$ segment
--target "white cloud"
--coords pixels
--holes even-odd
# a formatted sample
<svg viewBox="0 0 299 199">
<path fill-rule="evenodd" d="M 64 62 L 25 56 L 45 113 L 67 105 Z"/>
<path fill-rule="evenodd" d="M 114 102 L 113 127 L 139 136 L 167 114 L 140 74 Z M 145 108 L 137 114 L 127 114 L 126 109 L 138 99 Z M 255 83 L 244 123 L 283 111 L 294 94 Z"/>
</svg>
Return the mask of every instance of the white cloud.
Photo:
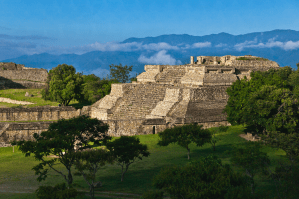
<svg viewBox="0 0 299 199">
<path fill-rule="evenodd" d="M 255 39 L 251 41 L 247 41 L 247 39 L 245 42 L 236 44 L 234 47 L 236 48 L 236 50 L 240 51 L 244 49 L 245 48 L 256 46 L 257 40 L 257 38 L 255 38 Z"/>
<path fill-rule="evenodd" d="M 200 48 L 211 47 L 211 42 L 200 42 L 196 43 L 191 44 L 193 45 L 186 44 L 185 47 L 180 47 L 183 49 Z"/>
<path fill-rule="evenodd" d="M 298 49 L 299 47 L 299 41 L 289 41 L 285 42 L 277 41 L 274 40 L 278 37 L 275 37 L 270 39 L 265 43 L 261 43 L 263 42 L 258 43 L 256 39 L 252 41 L 246 41 L 242 43 L 236 44 L 234 47 L 238 50 L 240 51 L 244 49 L 245 48 L 266 48 L 279 47 L 285 50 L 291 50 Z"/>
<path fill-rule="evenodd" d="M 228 45 L 226 44 L 220 43 L 214 46 L 218 48 L 222 47 L 226 47 Z"/>
<path fill-rule="evenodd" d="M 200 42 L 192 44 L 192 48 L 199 48 L 210 47 L 211 46 L 211 42 Z"/>
<path fill-rule="evenodd" d="M 182 63 L 174 58 L 170 56 L 172 55 L 166 54 L 166 50 L 162 50 L 152 56 L 148 58 L 143 55 L 141 55 L 138 59 L 139 62 L 149 64 L 155 64 L 168 65 L 173 65 Z"/>
<path fill-rule="evenodd" d="M 98 68 L 89 72 L 91 73 L 89 74 L 94 74 L 99 77 L 102 78 L 106 78 L 108 74 L 109 75 L 110 75 L 110 71 L 106 69 Z"/>
</svg>

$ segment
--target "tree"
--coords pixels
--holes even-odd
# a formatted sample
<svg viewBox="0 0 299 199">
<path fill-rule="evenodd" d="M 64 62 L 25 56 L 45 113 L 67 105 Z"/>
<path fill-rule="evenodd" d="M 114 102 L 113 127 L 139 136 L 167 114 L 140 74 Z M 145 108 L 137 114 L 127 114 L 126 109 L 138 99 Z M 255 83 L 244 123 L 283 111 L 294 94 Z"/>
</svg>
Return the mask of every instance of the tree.
<svg viewBox="0 0 299 199">
<path fill-rule="evenodd" d="M 82 94 L 83 96 L 80 102 L 83 103 L 90 103 L 90 104 L 94 103 L 99 100 L 105 96 L 110 94 L 111 90 L 111 84 L 114 83 L 118 83 L 118 81 L 116 80 L 102 79 L 102 80 L 98 77 L 92 74 L 93 75 L 83 75 L 83 82 L 84 82 L 82 86 Z"/>
<path fill-rule="evenodd" d="M 126 66 L 128 65 L 122 66 L 122 64 L 116 65 L 113 64 L 109 66 L 110 68 L 110 75 L 112 78 L 113 79 L 117 80 L 118 82 L 125 83 L 129 81 L 129 74 L 132 70 L 133 66 Z"/>
<path fill-rule="evenodd" d="M 169 129 L 165 129 L 163 132 L 159 132 L 158 136 L 159 134 L 160 139 L 158 143 L 159 146 L 167 146 L 172 143 L 176 143 L 186 149 L 187 149 L 188 161 L 190 158 L 190 150 L 189 146 L 193 141 L 199 147 L 204 145 L 205 143 L 210 142 L 211 138 L 211 134 L 208 130 L 204 129 L 202 129 L 202 125 L 198 126 L 197 124 L 188 124 L 190 125 L 176 126 L 173 128 Z"/>
<path fill-rule="evenodd" d="M 56 101 L 63 105 L 63 106 L 67 106 L 70 102 L 70 101 L 74 99 L 81 100 L 82 97 L 81 92 L 81 86 L 83 82 L 82 74 L 80 73 L 76 73 L 76 71 L 74 67 L 70 65 L 64 64 L 62 64 L 50 70 L 48 75 L 46 88 L 42 91 L 42 98 L 46 100 L 49 100 Z"/>
<path fill-rule="evenodd" d="M 223 165 L 217 157 L 213 156 L 209 156 L 207 157 L 201 157 L 199 161 L 189 163 L 182 167 L 176 166 L 172 166 L 163 168 L 158 175 L 154 177 L 153 183 L 156 188 L 164 191 L 170 194 L 170 198 L 182 198 L 186 199 L 197 198 L 214 198 L 221 199 L 228 198 L 232 199 L 237 198 L 251 198 L 250 189 L 248 189 L 248 184 L 246 178 L 241 175 L 241 174 L 233 172 L 229 165 Z"/>
<path fill-rule="evenodd" d="M 260 143 L 256 142 L 246 142 L 248 143 L 241 145 L 243 146 L 235 147 L 232 151 L 231 162 L 236 165 L 244 169 L 246 174 L 250 179 L 251 183 L 251 190 L 252 194 L 254 194 L 255 186 L 254 179 L 255 175 L 259 172 L 265 172 L 270 164 L 270 160 L 266 153 L 260 151 L 261 147 Z"/>
<path fill-rule="evenodd" d="M 139 138 L 132 136 L 121 136 L 121 137 L 111 142 L 108 142 L 106 146 L 112 153 L 116 158 L 116 160 L 117 164 L 121 166 L 122 170 L 121 173 L 121 181 L 123 181 L 124 177 L 124 175 L 127 171 L 130 165 L 136 161 L 137 160 L 142 160 L 143 157 L 147 157 L 151 154 L 148 151 L 147 145 L 143 144 L 141 144 Z"/>
<path fill-rule="evenodd" d="M 103 149 L 88 149 L 90 150 L 80 151 L 76 152 L 75 157 L 75 163 L 74 163 L 76 168 L 83 177 L 87 184 L 89 185 L 90 189 L 90 195 L 91 199 L 94 199 L 94 189 L 99 183 L 100 187 L 102 185 L 101 181 L 96 181 L 96 174 L 100 168 L 101 167 L 108 163 L 112 164 L 115 158 L 111 155 L 113 154 L 107 150 Z"/>
<path fill-rule="evenodd" d="M 34 133 L 34 141 L 20 141 L 11 143 L 14 145 L 18 145 L 20 150 L 24 153 L 26 157 L 32 154 L 40 163 L 32 168 L 38 176 L 37 180 L 41 181 L 46 179 L 49 169 L 53 170 L 63 177 L 66 181 L 69 188 L 73 181 L 71 170 L 76 160 L 75 149 L 79 151 L 90 148 L 94 145 L 100 145 L 108 141 L 110 138 L 106 133 L 108 129 L 108 125 L 96 119 L 92 119 L 87 116 L 78 116 L 80 117 L 72 118 L 67 120 L 63 119 L 51 124 L 48 129 L 40 134 Z M 55 168 L 55 166 L 59 163 L 63 165 L 67 171 L 67 174 Z M 48 158 L 49 155 L 56 156 L 53 158 Z"/>
<path fill-rule="evenodd" d="M 260 72 L 260 71 L 251 73 L 251 80 L 243 80 L 234 82 L 231 88 L 226 89 L 229 96 L 228 102 L 224 110 L 228 115 L 227 119 L 232 125 L 239 124 L 246 125 L 245 132 L 248 132 L 260 135 L 267 145 L 283 149 L 287 154 L 290 159 L 298 158 L 299 152 L 299 148 L 297 143 L 299 143 L 299 137 L 297 132 L 299 131 L 299 105 L 298 94 L 299 89 L 297 80 L 299 79 L 299 71 L 294 71 L 289 67 L 284 67 L 276 70 L 272 69 L 268 71 Z"/>
</svg>

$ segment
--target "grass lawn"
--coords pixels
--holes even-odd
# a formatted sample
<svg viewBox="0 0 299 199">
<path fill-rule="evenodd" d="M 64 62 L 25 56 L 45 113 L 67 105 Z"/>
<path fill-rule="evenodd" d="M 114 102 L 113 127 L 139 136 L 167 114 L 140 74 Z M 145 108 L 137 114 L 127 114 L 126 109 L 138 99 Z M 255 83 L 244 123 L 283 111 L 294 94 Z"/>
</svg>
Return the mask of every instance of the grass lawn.
<svg viewBox="0 0 299 199">
<path fill-rule="evenodd" d="M 4 108 L 23 107 L 27 107 L 46 106 L 57 106 L 60 104 L 57 102 L 48 101 L 43 99 L 41 93 L 42 89 L 8 89 L 6 90 L 0 90 L 0 97 L 10 98 L 11 99 L 21 101 L 25 101 L 35 103 L 31 105 L 23 105 L 8 103 L 0 102 L 0 108 Z M 72 106 L 74 106 L 76 108 L 82 108 L 83 105 L 79 103 L 75 100 L 72 100 L 69 105 Z M 25 97 L 25 93 L 27 92 L 33 95 L 33 97 Z M 85 104 L 88 105 L 90 104 Z"/>
<path fill-rule="evenodd" d="M 101 195 L 97 198 L 139 198 L 143 192 L 153 189 L 152 184 L 153 177 L 159 172 L 162 167 L 170 165 L 183 165 L 188 162 L 187 155 L 187 151 L 183 148 L 174 144 L 164 147 L 157 146 L 158 139 L 158 135 L 142 135 L 138 136 L 143 144 L 147 144 L 151 155 L 143 160 L 130 165 L 128 172 L 125 175 L 123 183 L 120 176 L 121 168 L 116 165 L 105 165 L 98 173 L 98 179 L 102 181 L 103 186 L 96 189 L 96 194 Z M 36 182 L 36 177 L 31 169 L 37 162 L 31 157 L 26 157 L 19 151 L 12 152 L 12 147 L 0 148 L 0 199 L 5 198 L 36 198 L 32 192 L 41 185 L 54 185 L 58 183 L 63 182 L 63 178 L 54 172 L 49 173 L 47 180 L 40 183 Z M 243 130 L 243 126 L 232 126 L 228 131 L 217 135 L 221 140 L 217 143 L 215 153 L 210 144 L 206 144 L 202 147 L 197 147 L 191 144 L 191 154 L 190 152 L 191 161 L 197 160 L 200 156 L 206 156 L 213 154 L 219 157 L 225 163 L 230 164 L 228 151 L 235 145 L 242 144 L 248 141 L 238 136 Z M 271 181 L 261 176 L 257 176 L 256 181 L 257 187 L 256 192 L 271 197 L 275 192 L 275 187 Z M 263 147 L 262 151 L 267 152 L 272 162 L 272 169 L 276 166 L 278 161 L 282 161 L 286 160 L 284 151 L 273 149 L 269 147 Z M 75 176 L 74 181 L 75 187 L 79 190 L 83 190 L 87 191 L 88 187 L 82 177 Z M 135 194 L 131 195 L 118 194 L 120 193 Z"/>
</svg>

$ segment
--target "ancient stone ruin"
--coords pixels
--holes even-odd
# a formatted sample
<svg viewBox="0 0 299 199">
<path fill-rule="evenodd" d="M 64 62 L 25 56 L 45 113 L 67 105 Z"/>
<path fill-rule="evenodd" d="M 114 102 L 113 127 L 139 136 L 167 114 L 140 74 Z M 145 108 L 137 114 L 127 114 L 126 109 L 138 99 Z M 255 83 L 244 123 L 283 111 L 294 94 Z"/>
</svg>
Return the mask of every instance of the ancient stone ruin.
<svg viewBox="0 0 299 199">
<path fill-rule="evenodd" d="M 0 62 L 0 89 L 17 88 L 43 88 L 47 79 L 48 73 L 46 69 L 41 69 L 25 67 L 24 65 L 12 63 L 13 62 L 7 63 Z"/>
<path fill-rule="evenodd" d="M 226 90 L 236 80 L 241 79 L 245 76 L 250 80 L 250 72 L 259 70 L 265 71 L 271 68 L 279 68 L 277 63 L 263 58 L 252 56 L 232 56 L 228 55 L 221 57 L 199 56 L 196 61 L 191 56 L 191 63 L 186 65 L 145 65 L 145 71 L 137 77 L 137 82 L 121 84 L 113 84 L 111 93 L 90 107 L 85 107 L 83 111 L 93 117 L 107 122 L 110 126 L 109 131 L 110 135 L 117 136 L 123 135 L 154 134 L 167 128 L 177 125 L 182 125 L 188 123 L 195 123 L 202 124 L 205 128 L 223 125 L 229 125 L 226 119 L 226 115 L 222 112 L 227 102 L 228 98 Z"/>
<path fill-rule="evenodd" d="M 33 132 L 39 133 L 47 129 L 50 123 L 54 121 L 62 118 L 66 119 L 84 114 L 100 119 L 109 124 L 109 135 L 114 136 L 127 135 L 154 134 L 174 126 L 190 123 L 195 123 L 202 124 L 204 128 L 213 127 L 221 125 L 230 125 L 226 119 L 226 115 L 222 112 L 227 102 L 228 98 L 226 90 L 235 80 L 242 79 L 245 75 L 249 80 L 251 71 L 265 71 L 271 68 L 280 68 L 277 63 L 263 58 L 251 56 L 243 56 L 239 57 L 233 56 L 214 57 L 204 56 L 199 56 L 196 61 L 191 56 L 191 63 L 184 65 L 145 65 L 145 71 L 137 77 L 137 82 L 121 84 L 112 84 L 112 92 L 91 106 L 87 106 L 82 109 L 77 110 L 72 107 L 49 107 L 0 109 L 0 121 L 7 121 L 0 124 L 0 146 L 8 146 L 9 142 L 13 140 L 32 139 Z M 15 79 L 20 73 L 16 70 L 6 69 L 0 70 L 0 75 L 5 74 L 8 79 Z M 39 72 L 40 76 L 38 80 L 46 80 L 42 77 L 43 72 Z M 22 72 L 31 70 L 22 68 Z M 14 77 L 8 75 L 14 73 Z M 34 74 L 34 69 L 30 74 Z M 19 80 L 25 76 L 20 76 Z M 12 73 L 4 73 L 10 71 Z M 43 120 L 48 122 L 40 122 Z"/>
</svg>

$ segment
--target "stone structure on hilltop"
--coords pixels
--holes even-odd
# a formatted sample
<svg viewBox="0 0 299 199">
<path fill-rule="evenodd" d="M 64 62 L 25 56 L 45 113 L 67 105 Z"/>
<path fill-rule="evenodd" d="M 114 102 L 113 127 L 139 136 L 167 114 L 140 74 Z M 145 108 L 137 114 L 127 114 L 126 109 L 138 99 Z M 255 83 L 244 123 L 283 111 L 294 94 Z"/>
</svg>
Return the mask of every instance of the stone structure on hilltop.
<svg viewBox="0 0 299 199">
<path fill-rule="evenodd" d="M 177 125 L 181 125 L 189 123 L 195 123 L 202 124 L 205 128 L 223 125 L 230 125 L 226 119 L 226 115 L 222 112 L 227 102 L 228 98 L 226 90 L 233 82 L 244 77 L 250 78 L 250 72 L 258 70 L 265 71 L 271 68 L 279 68 L 278 63 L 265 59 L 252 56 L 245 56 L 241 57 L 231 56 L 216 57 L 198 56 L 196 61 L 191 56 L 191 63 L 186 65 L 145 65 L 145 71 L 137 77 L 137 82 L 121 84 L 112 84 L 111 93 L 92 105 L 78 110 L 72 107 L 47 107 L 25 108 L 14 108 L 0 109 L 0 120 L 5 122 L 0 123 L 0 146 L 9 146 L 10 141 L 24 139 L 28 140 L 32 139 L 34 133 L 39 133 L 46 130 L 51 122 L 60 119 L 67 119 L 84 114 L 100 119 L 109 124 L 109 134 L 112 136 L 146 134 L 152 134 Z M 0 76 L 4 76 L 8 79 L 28 79 L 25 74 L 37 74 L 30 77 L 36 79 L 31 81 L 45 81 L 46 77 L 43 70 L 26 69 L 21 65 L 16 65 L 12 63 L 10 68 L 0 68 Z M 12 76 L 8 76 L 14 73 L 16 73 Z M 44 120 L 49 122 L 40 122 Z"/>
<path fill-rule="evenodd" d="M 191 63 L 186 65 L 145 65 L 145 71 L 137 77 L 137 82 L 112 85 L 111 93 L 91 106 L 83 108 L 83 112 L 108 123 L 110 127 L 108 132 L 113 136 L 128 135 L 147 134 L 156 133 L 172 126 L 190 123 L 195 123 L 202 124 L 205 128 L 223 125 L 229 125 L 226 119 L 226 115 L 222 112 L 227 102 L 228 98 L 226 90 L 233 82 L 244 77 L 250 78 L 251 71 L 265 71 L 271 68 L 279 68 L 277 63 L 263 58 L 252 56 L 245 56 L 239 57 L 230 55 L 221 57 L 199 56 L 196 61 L 191 56 Z"/>
<path fill-rule="evenodd" d="M 46 69 L 41 69 L 25 67 L 24 65 L 12 63 L 13 62 L 7 63 L 0 62 L 0 89 L 15 88 L 43 88 L 47 79 L 48 73 Z"/>
</svg>

